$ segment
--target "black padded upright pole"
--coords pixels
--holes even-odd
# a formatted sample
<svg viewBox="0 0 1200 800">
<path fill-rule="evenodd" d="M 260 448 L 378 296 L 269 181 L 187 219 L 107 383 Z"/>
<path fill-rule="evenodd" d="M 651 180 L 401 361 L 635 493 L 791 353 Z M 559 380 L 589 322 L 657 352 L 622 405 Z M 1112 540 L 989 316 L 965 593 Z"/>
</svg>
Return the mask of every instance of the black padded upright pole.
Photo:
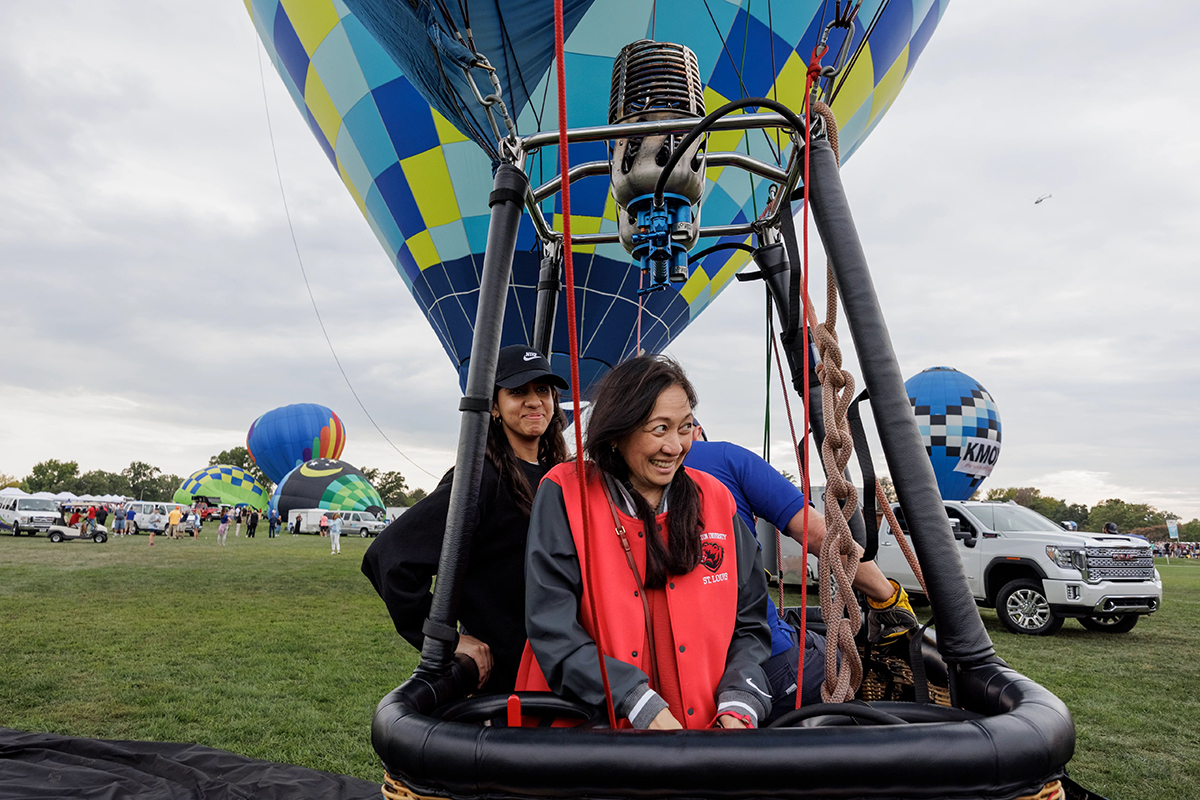
<svg viewBox="0 0 1200 800">
<path fill-rule="evenodd" d="M 537 288 L 535 316 L 531 340 L 531 345 L 549 359 L 551 351 L 558 295 L 562 287 L 560 279 L 561 267 L 561 249 L 552 247 L 541 261 Z"/>
<path fill-rule="evenodd" d="M 948 663 L 980 662 L 994 655 L 994 648 L 980 618 L 963 570 L 936 480 L 917 425 L 846 197 L 834 154 L 826 140 L 811 142 L 809 193 L 814 218 L 835 275 L 884 452 L 924 575 L 929 598 L 936 616 L 938 649 Z"/>
<path fill-rule="evenodd" d="M 523 211 L 528 178 L 519 168 L 502 163 L 494 175 L 494 190 L 489 198 L 491 212 L 487 242 L 480 279 L 479 299 L 464 397 L 460 403 L 462 413 L 454 476 L 435 589 L 429 617 L 424 626 L 425 637 L 418 671 L 441 674 L 448 671 L 457 641 L 456 621 L 463 573 L 477 519 L 478 500 L 501 334 L 518 230 Z"/>
</svg>

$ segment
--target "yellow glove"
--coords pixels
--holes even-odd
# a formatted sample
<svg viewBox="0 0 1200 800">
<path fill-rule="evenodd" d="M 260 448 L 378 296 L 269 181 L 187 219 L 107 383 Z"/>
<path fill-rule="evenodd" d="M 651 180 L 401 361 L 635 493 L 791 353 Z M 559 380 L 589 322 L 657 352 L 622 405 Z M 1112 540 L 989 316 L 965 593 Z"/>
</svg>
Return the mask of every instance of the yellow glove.
<svg viewBox="0 0 1200 800">
<path fill-rule="evenodd" d="M 895 591 L 889 599 L 881 603 L 868 598 L 868 641 L 873 644 L 889 643 L 904 635 L 908 631 L 917 627 L 919 622 L 913 610 L 906 592 L 896 581 L 889 579 L 890 583 L 895 587 Z"/>
</svg>

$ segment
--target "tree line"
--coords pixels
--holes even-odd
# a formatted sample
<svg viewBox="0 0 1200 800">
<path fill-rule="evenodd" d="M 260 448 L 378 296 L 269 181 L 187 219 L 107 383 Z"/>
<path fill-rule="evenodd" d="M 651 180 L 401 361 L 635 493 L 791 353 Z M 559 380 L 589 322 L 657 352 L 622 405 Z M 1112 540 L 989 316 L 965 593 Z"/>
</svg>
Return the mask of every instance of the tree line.
<svg viewBox="0 0 1200 800">
<path fill-rule="evenodd" d="M 1132 503 L 1116 498 L 1102 500 L 1092 507 L 1078 503 L 1072 503 L 1044 494 L 1037 487 L 1008 487 L 977 491 L 970 499 L 1004 502 L 1011 501 L 1031 509 L 1058 523 L 1073 521 L 1081 531 L 1100 532 L 1108 521 L 1116 523 L 1121 534 L 1130 534 L 1143 536 L 1152 541 L 1166 541 L 1169 537 L 1167 523 L 1172 521 L 1177 524 L 1180 541 L 1200 541 L 1200 518 L 1185 523 L 1179 515 L 1169 511 L 1163 511 L 1144 503 Z M 889 476 L 883 475 L 879 480 L 890 503 L 898 502 L 895 488 Z M 798 486 L 798 481 L 792 473 L 783 470 L 783 476 Z"/>
<path fill-rule="evenodd" d="M 34 465 L 29 475 L 22 479 L 0 474 L 0 483 L 4 486 L 16 486 L 29 493 L 43 492 L 58 493 L 66 491 L 79 495 L 118 495 L 140 499 L 160 500 L 169 499 L 184 480 L 176 475 L 165 473 L 159 468 L 143 461 L 135 461 L 119 472 L 92 470 L 80 474 L 78 462 L 49 459 Z"/>
<path fill-rule="evenodd" d="M 1116 523 L 1120 533 L 1144 536 L 1152 541 L 1164 541 L 1168 539 L 1168 522 L 1176 521 L 1180 540 L 1200 541 L 1200 518 L 1185 523 L 1179 515 L 1142 503 L 1132 503 L 1116 498 L 1106 499 L 1089 508 L 1086 504 L 1070 504 L 1063 500 L 1046 495 L 1034 487 L 991 488 L 985 493 L 977 492 L 973 498 L 994 501 L 1012 501 L 1029 508 L 1057 522 L 1074 521 L 1080 530 L 1100 532 L 1108 521 Z"/>
<path fill-rule="evenodd" d="M 21 479 L 0 473 L 0 488 L 17 487 L 30 494 L 43 491 L 55 494 L 66 491 L 79 495 L 115 495 L 155 501 L 170 501 L 184 481 L 180 476 L 163 472 L 160 468 L 141 461 L 135 461 L 119 472 L 92 470 L 80 474 L 78 462 L 49 459 L 34 465 L 29 475 Z M 360 467 L 360 471 L 376 489 L 387 507 L 410 506 L 427 495 L 421 488 L 411 489 L 399 471 L 386 471 L 370 467 Z M 269 496 L 276 487 L 255 464 L 247 448 L 239 446 L 214 454 L 208 461 L 208 466 L 225 465 L 240 467 L 263 485 Z"/>
</svg>

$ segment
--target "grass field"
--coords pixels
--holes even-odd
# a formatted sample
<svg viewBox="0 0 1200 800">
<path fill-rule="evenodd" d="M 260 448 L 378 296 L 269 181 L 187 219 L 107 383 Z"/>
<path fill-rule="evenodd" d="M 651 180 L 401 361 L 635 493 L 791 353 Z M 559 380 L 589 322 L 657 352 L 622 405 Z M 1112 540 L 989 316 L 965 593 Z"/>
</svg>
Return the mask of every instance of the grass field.
<svg viewBox="0 0 1200 800">
<path fill-rule="evenodd" d="M 157 540 L 151 550 L 145 536 L 54 545 L 43 539 L 0 537 L 0 726 L 94 737 L 195 742 L 253 756 L 377 780 L 382 772 L 369 742 L 369 721 L 378 700 L 411 673 L 417 654 L 395 634 L 383 606 L 358 568 L 368 541 L 343 536 L 343 555 L 330 556 L 328 540 L 315 537 L 233 538 L 219 549 L 211 525 L 199 542 Z M 1163 570 L 1167 594 L 1163 609 L 1125 635 L 1092 634 L 1070 620 L 1057 636 L 1046 639 L 1015 636 L 1002 631 L 993 611 L 982 612 L 1001 657 L 1063 698 L 1074 714 L 1079 738 L 1071 775 L 1084 785 L 1114 800 L 1191 800 L 1200 796 L 1200 736 L 1196 724 L 1200 711 L 1200 562 L 1174 562 Z"/>
</svg>

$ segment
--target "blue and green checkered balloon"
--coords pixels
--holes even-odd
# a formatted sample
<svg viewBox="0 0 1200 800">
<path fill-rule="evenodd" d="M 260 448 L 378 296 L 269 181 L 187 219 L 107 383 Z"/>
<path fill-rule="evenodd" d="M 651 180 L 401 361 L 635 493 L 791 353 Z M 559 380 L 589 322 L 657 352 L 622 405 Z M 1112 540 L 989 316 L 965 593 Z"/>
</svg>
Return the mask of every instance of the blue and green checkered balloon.
<svg viewBox="0 0 1200 800">
<path fill-rule="evenodd" d="M 316 139 L 433 328 L 464 383 L 478 298 L 478 278 L 486 241 L 495 147 L 483 112 L 466 85 L 441 8 L 465 31 L 461 3 L 433 4 L 425 0 L 245 0 L 255 27 L 279 74 Z M 708 111 L 742 96 L 769 96 L 800 110 L 808 58 L 824 25 L 834 14 L 834 0 L 656 0 L 565 0 L 568 123 L 574 127 L 606 124 L 613 59 L 624 45 L 646 37 L 685 44 L 697 54 Z M 949 0 L 866 0 L 850 35 L 853 50 L 871 33 L 830 104 L 838 119 L 843 162 L 856 151 L 896 98 L 937 25 Z M 557 127 L 552 4 L 546 0 L 465 0 L 477 49 L 494 65 L 521 135 Z M 583 393 L 611 366 L 636 353 L 639 273 L 619 243 L 574 247 Z M 724 250 L 691 265 L 689 280 L 647 297 L 642 315 L 642 348 L 661 352 L 728 284 L 749 259 L 745 252 Z M 701 216 L 705 225 L 737 223 L 757 217 L 767 200 L 769 182 L 732 168 L 710 167 Z M 534 315 L 539 262 L 531 220 L 526 215 L 521 224 L 502 339 L 504 344 L 528 343 Z M 616 212 L 606 177 L 596 176 L 572 185 L 572 232 L 615 232 Z M 713 134 L 708 149 L 742 151 L 770 163 L 788 156 L 771 135 L 758 131 Z M 557 175 L 558 155 L 553 147 L 542 150 L 526 165 L 535 186 Z M 565 303 L 560 303 L 550 363 L 556 371 L 567 374 Z M 608 158 L 604 143 L 572 145 L 571 164 Z M 541 209 L 552 227 L 562 230 L 560 200 L 550 198 Z M 836 53 L 844 33 L 834 30 L 829 43 Z"/>
<path fill-rule="evenodd" d="M 253 477 L 241 468 L 227 465 L 215 465 L 197 471 L 185 479 L 173 497 L 173 502 L 191 504 L 195 496 L 212 497 L 219 498 L 219 502 L 234 505 L 246 504 L 263 511 L 267 507 L 268 495 L 264 487 Z"/>
</svg>

